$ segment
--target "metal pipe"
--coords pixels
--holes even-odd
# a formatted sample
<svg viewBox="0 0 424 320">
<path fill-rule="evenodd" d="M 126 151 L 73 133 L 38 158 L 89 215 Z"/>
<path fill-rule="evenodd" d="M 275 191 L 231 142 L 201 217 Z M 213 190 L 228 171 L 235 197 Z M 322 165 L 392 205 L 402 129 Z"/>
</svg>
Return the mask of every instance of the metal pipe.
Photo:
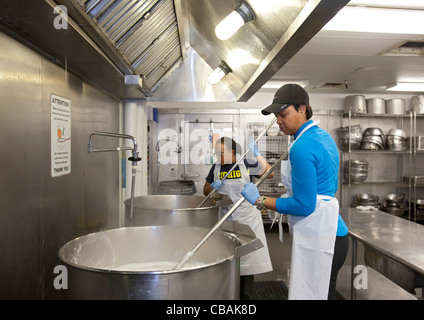
<svg viewBox="0 0 424 320">
<path fill-rule="evenodd" d="M 225 221 L 229 217 L 246 199 L 242 196 L 231 208 L 217 223 L 217 224 L 210 229 L 202 238 L 183 258 L 172 270 L 177 270 L 181 268 L 206 241 Z M 288 153 L 289 152 L 285 152 L 271 167 L 267 170 L 255 184 L 255 186 L 259 186 L 280 163 L 283 159 L 287 157 Z"/>
<path fill-rule="evenodd" d="M 248 154 L 249 150 L 246 150 L 244 154 L 236 161 L 232 167 L 221 180 L 223 182 L 236 167 L 245 157 Z M 258 136 L 255 140 L 255 143 L 257 143 L 261 137 L 265 134 L 272 125 L 276 122 L 277 118 L 274 118 L 267 126 Z M 213 189 L 198 206 L 197 208 L 199 208 L 203 206 L 206 202 L 216 191 L 216 189 Z"/>
<path fill-rule="evenodd" d="M 133 223 L 133 219 L 134 197 L 135 181 L 136 169 L 137 162 L 142 159 L 138 156 L 138 146 L 136 140 L 133 136 L 124 134 L 113 133 L 107 132 L 95 131 L 90 134 L 89 138 L 88 149 L 88 153 L 91 154 L 97 152 L 121 151 L 125 151 L 129 150 L 132 151 L 132 156 L 127 159 L 132 162 L 132 171 L 131 194 L 131 205 L 130 212 L 131 226 Z M 133 143 L 133 147 L 120 146 L 112 148 L 93 148 L 93 136 L 97 135 L 109 137 L 127 139 L 131 140 Z"/>
<path fill-rule="evenodd" d="M 159 143 L 162 141 L 171 142 L 175 142 L 177 145 L 177 147 L 175 151 L 177 153 L 181 153 L 182 148 L 180 146 L 178 142 L 178 141 L 167 139 L 159 139 L 155 147 L 155 149 L 158 153 L 160 149 L 159 147 Z"/>
<path fill-rule="evenodd" d="M 134 200 L 135 184 L 136 170 L 136 166 L 133 165 L 132 168 L 132 173 L 131 190 L 131 196 L 130 213 L 130 218 L 131 228 L 133 225 L 133 218 Z"/>
<path fill-rule="evenodd" d="M 135 138 L 131 135 L 115 133 L 98 131 L 94 131 L 89 135 L 88 152 L 89 154 L 97 152 L 118 151 L 132 150 L 134 152 L 138 152 L 138 146 Z M 127 146 L 122 147 L 102 148 L 93 148 L 93 136 L 95 136 L 96 135 L 111 137 L 118 138 L 127 139 L 131 140 L 133 143 L 133 147 L 125 147 Z"/>
</svg>

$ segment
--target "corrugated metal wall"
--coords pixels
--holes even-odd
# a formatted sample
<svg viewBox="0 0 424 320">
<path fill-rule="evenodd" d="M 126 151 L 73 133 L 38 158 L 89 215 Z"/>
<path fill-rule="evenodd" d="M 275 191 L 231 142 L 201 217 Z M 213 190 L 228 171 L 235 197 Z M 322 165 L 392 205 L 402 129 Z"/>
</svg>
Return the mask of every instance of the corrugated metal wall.
<svg viewBox="0 0 424 320">
<path fill-rule="evenodd" d="M 60 263 L 56 253 L 62 244 L 76 237 L 87 233 L 118 226 L 119 196 L 119 153 L 88 154 L 87 147 L 89 133 L 94 130 L 119 132 L 119 102 L 38 55 L 4 34 L 0 33 L 0 175 L 0 299 L 55 299 L 61 297 L 61 292 L 53 287 L 53 280 L 57 274 L 53 273 L 54 267 Z M 71 174 L 52 178 L 50 171 L 51 156 L 50 97 L 52 93 L 70 99 L 72 107 Z"/>
</svg>

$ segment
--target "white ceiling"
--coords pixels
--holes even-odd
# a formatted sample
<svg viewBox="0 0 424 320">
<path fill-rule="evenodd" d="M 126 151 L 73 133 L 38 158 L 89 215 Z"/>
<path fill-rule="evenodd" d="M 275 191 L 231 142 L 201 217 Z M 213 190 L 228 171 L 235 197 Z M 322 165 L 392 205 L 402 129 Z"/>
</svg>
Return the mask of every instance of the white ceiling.
<svg viewBox="0 0 424 320">
<path fill-rule="evenodd" d="M 371 93 L 380 93 L 385 91 L 385 86 L 404 78 L 421 78 L 424 82 L 424 56 L 380 56 L 381 53 L 407 41 L 424 41 L 424 29 L 422 34 L 389 34 L 331 31 L 322 30 L 309 42 L 280 70 L 273 76 L 272 80 L 309 80 L 309 85 L 305 88 L 310 92 L 329 92 L 352 93 L 356 92 Z M 424 1 L 420 0 L 400 1 L 391 0 L 381 1 L 350 1 L 349 6 L 361 5 L 376 7 L 404 9 L 424 10 Z M 324 83 L 342 83 L 342 86 L 334 88 L 317 88 Z"/>
</svg>

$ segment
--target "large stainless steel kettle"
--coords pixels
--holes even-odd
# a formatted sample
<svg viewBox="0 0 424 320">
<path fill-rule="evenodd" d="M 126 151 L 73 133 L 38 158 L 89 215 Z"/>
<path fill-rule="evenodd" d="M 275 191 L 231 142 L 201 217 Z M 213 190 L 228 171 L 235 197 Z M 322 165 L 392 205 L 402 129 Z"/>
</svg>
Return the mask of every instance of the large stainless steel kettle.
<svg viewBox="0 0 424 320">
<path fill-rule="evenodd" d="M 156 226 L 123 228 L 94 233 L 77 238 L 65 244 L 59 251 L 59 257 L 68 269 L 68 288 L 65 293 L 65 298 L 72 299 L 205 299 L 239 299 L 240 257 L 263 247 L 262 243 L 248 226 L 232 222 L 226 222 L 211 237 L 193 256 L 190 263 L 178 270 L 170 270 L 182 257 L 209 229 L 185 226 Z M 168 270 L 155 267 L 165 265 L 169 266 Z M 134 265 L 143 266 L 139 271 Z"/>
</svg>

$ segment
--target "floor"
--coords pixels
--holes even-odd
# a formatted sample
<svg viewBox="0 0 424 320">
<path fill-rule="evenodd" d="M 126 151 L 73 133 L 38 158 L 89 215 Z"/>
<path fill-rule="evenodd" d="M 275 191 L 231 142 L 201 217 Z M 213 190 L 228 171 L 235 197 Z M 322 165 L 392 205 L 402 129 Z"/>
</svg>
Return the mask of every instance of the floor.
<svg viewBox="0 0 424 320">
<path fill-rule="evenodd" d="M 256 275 L 254 279 L 253 299 L 258 300 L 287 300 L 288 294 L 291 248 L 291 240 L 288 233 L 288 225 L 283 226 L 284 232 L 283 238 L 284 242 L 280 242 L 279 235 L 278 226 L 275 226 L 270 230 L 270 224 L 264 224 L 268 247 L 273 267 L 273 271 Z"/>
<path fill-rule="evenodd" d="M 288 229 L 289 229 L 287 224 L 283 224 L 283 243 L 279 239 L 278 225 L 274 225 L 272 229 L 270 229 L 270 224 L 264 224 L 268 247 L 273 267 L 273 271 L 271 272 L 255 275 L 255 283 L 271 282 L 275 282 L 279 283 L 283 282 L 287 289 L 289 286 L 291 253 L 292 244 Z M 338 278 L 338 288 L 341 283 L 345 287 L 350 287 L 350 281 L 349 283 L 350 276 L 342 278 Z M 349 251 L 344 266 L 350 266 L 351 258 L 351 252 Z M 338 293 L 340 292 L 336 292 L 336 299 L 346 299 Z M 269 294 L 272 298 L 272 289 L 265 291 L 264 295 Z M 359 247 L 358 255 L 363 254 L 362 249 Z M 357 258 L 359 263 L 363 263 L 361 259 Z M 276 290 L 274 285 L 274 291 Z"/>
</svg>

